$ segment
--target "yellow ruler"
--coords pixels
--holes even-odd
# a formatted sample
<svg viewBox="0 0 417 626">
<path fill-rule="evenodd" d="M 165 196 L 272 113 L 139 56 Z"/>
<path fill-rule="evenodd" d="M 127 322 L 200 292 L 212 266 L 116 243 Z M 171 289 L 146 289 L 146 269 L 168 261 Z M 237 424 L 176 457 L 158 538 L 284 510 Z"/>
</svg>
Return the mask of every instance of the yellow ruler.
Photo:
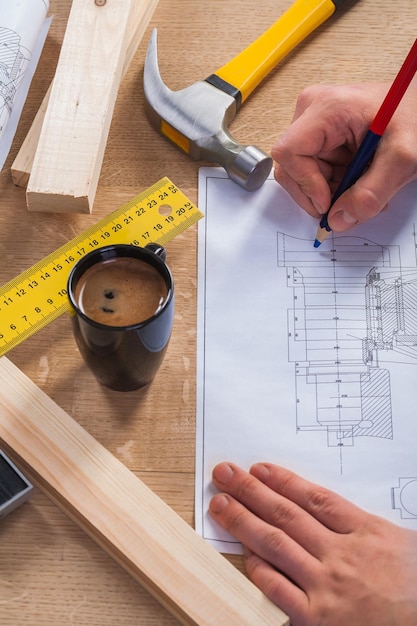
<svg viewBox="0 0 417 626">
<path fill-rule="evenodd" d="M 99 247 L 111 244 L 122 243 L 144 246 L 151 242 L 163 245 L 204 216 L 199 210 L 169 179 L 165 177 L 100 221 L 0 288 L 0 357 L 14 347 L 68 310 L 67 281 L 71 269 L 82 256 Z"/>
</svg>

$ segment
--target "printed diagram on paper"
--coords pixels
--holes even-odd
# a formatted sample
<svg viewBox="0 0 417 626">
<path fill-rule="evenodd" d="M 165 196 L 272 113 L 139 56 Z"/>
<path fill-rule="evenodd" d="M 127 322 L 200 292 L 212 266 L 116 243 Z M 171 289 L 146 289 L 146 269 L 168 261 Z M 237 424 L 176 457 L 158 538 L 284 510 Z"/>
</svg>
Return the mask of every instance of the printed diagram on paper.
<svg viewBox="0 0 417 626">
<path fill-rule="evenodd" d="M 25 70 L 30 60 L 31 52 L 21 45 L 21 38 L 19 34 L 9 28 L 0 26 L 0 131 L 0 135 L 10 116 L 17 91 L 25 75 Z"/>
<path fill-rule="evenodd" d="M 26 98 L 44 43 L 52 18 L 46 19 L 49 4 L 49 0 L 9 0 L 0 5 L 0 169 L 2 168 L 9 152 Z"/>
<path fill-rule="evenodd" d="M 401 268 L 400 246 L 379 245 L 361 238 L 345 237 L 332 240 L 331 257 L 322 257 L 305 241 L 278 232 L 278 266 L 287 268 L 287 286 L 292 289 L 294 305 L 288 312 L 289 360 L 295 363 L 295 377 L 297 430 L 326 430 L 328 446 L 353 446 L 355 438 L 361 436 L 393 438 L 390 372 L 384 365 L 393 361 L 417 366 L 417 268 Z M 380 259 L 378 265 L 369 267 L 376 258 Z"/>
<path fill-rule="evenodd" d="M 197 530 L 221 551 L 238 552 L 239 546 L 210 520 L 206 510 L 213 490 L 210 479 L 212 467 L 221 460 L 232 460 L 247 468 L 253 461 L 266 460 L 285 466 L 344 495 L 366 509 L 417 530 L 417 462 L 415 454 L 417 423 L 413 410 L 417 397 L 417 188 L 415 184 L 404 190 L 392 201 L 390 211 L 348 233 L 332 236 L 317 250 L 312 246 L 317 223 L 298 208 L 272 178 L 258 191 L 249 195 L 230 182 L 219 168 L 201 168 L 199 205 L 206 217 L 199 224 L 199 267 L 197 412 L 197 471 L 196 504 Z"/>
</svg>

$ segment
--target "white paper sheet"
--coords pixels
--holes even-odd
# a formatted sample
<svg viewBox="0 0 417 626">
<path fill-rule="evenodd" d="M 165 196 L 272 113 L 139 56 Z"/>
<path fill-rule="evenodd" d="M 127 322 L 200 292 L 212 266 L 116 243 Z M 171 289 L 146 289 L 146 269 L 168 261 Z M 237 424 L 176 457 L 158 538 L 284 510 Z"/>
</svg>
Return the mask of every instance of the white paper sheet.
<svg viewBox="0 0 417 626">
<path fill-rule="evenodd" d="M 0 5 L 0 171 L 8 155 L 28 92 L 44 43 L 50 25 L 51 19 L 45 20 L 49 6 L 49 0 L 3 0 Z"/>
<path fill-rule="evenodd" d="M 240 553 L 240 545 L 212 521 L 206 510 L 214 489 L 211 483 L 212 468 L 218 461 L 231 460 L 246 468 L 255 461 L 269 461 L 287 467 L 316 482 L 331 488 L 362 507 L 395 523 L 417 530 L 417 185 L 411 184 L 396 196 L 387 212 L 345 234 L 333 235 L 316 250 L 313 243 L 318 223 L 299 208 L 271 176 L 260 190 L 249 194 L 231 182 L 221 168 L 201 168 L 199 179 L 199 207 L 205 214 L 198 227 L 198 304 L 196 530 L 221 552 Z"/>
</svg>

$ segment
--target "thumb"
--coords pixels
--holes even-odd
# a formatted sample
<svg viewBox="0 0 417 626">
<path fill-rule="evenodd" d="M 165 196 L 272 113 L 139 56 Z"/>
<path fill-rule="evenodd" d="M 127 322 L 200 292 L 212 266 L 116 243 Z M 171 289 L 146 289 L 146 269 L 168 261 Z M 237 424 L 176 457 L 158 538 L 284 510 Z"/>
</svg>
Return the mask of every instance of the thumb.
<svg viewBox="0 0 417 626">
<path fill-rule="evenodd" d="M 410 161 L 402 163 L 398 156 L 384 151 L 382 154 L 377 154 L 365 174 L 349 189 L 340 196 L 331 209 L 328 220 L 331 229 L 337 232 L 343 232 L 357 224 L 373 218 L 386 208 L 388 203 L 399 190 L 416 176 L 415 167 L 410 167 Z"/>
<path fill-rule="evenodd" d="M 387 203 L 378 195 L 378 191 L 370 188 L 365 185 L 365 181 L 361 179 L 356 184 L 346 191 L 341 196 L 332 207 L 328 217 L 328 222 L 331 229 L 335 232 L 343 232 L 351 228 L 357 224 L 364 222 L 373 217 L 383 210 Z"/>
</svg>

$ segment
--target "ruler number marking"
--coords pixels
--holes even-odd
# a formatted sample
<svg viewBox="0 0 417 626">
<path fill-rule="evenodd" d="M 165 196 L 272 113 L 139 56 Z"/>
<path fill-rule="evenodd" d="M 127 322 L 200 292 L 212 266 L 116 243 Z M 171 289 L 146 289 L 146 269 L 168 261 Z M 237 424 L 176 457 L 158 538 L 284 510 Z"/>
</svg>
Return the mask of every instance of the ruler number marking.
<svg viewBox="0 0 417 626">
<path fill-rule="evenodd" d="M 66 282 L 72 266 L 83 256 L 97 247 L 111 243 L 130 243 L 137 246 L 143 246 L 151 242 L 164 244 L 203 216 L 168 178 L 164 178 L 149 189 L 121 207 L 30 268 L 1 288 L 0 297 L 1 326 L 0 331 L 0 355 L 5 353 L 68 309 Z"/>
</svg>

